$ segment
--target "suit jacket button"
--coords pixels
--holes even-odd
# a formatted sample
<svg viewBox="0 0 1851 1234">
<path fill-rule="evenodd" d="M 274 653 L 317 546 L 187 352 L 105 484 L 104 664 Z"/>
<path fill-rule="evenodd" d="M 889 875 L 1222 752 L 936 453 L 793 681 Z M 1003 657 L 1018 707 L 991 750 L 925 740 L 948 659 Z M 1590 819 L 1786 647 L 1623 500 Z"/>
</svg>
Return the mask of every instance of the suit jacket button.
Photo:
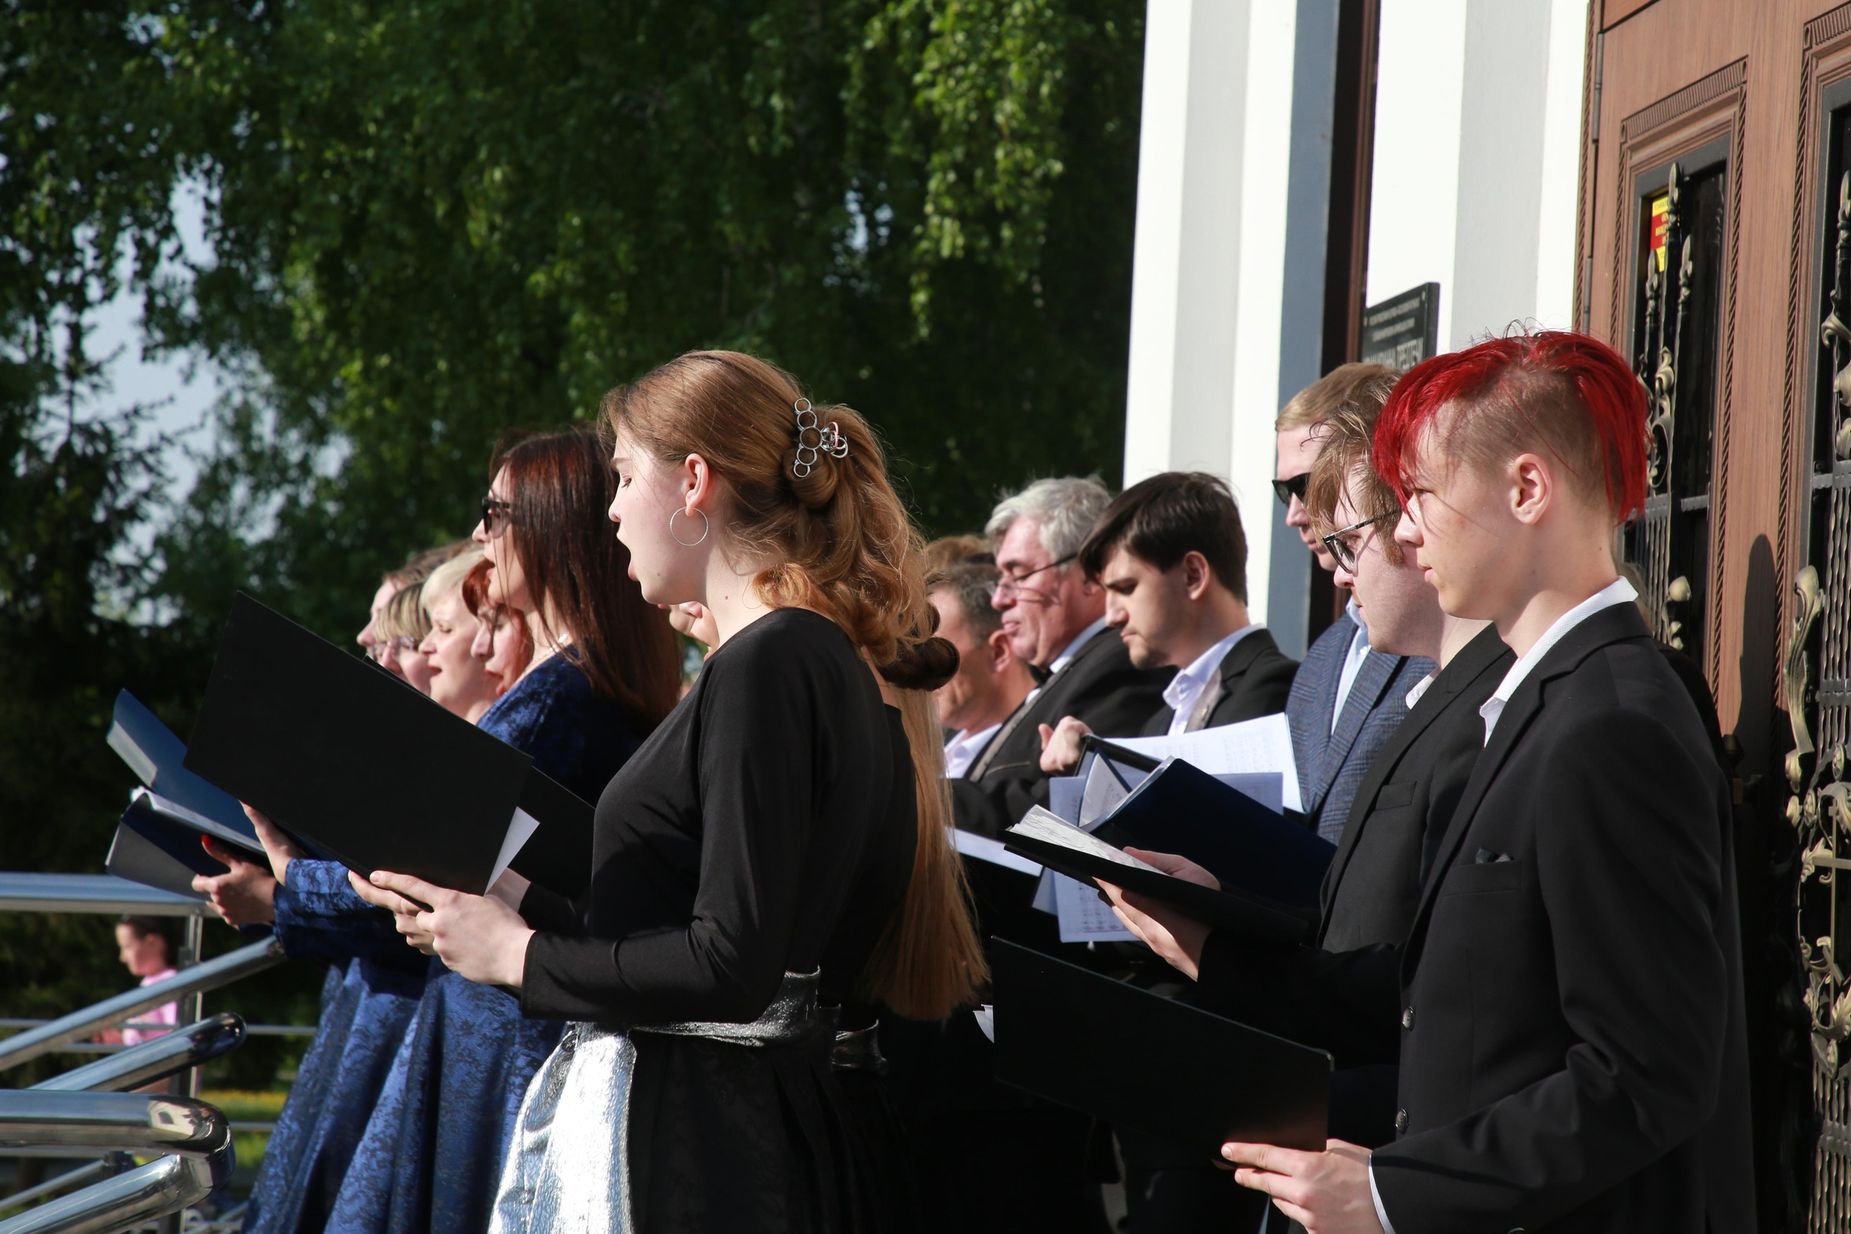
<svg viewBox="0 0 1851 1234">
<path fill-rule="evenodd" d="M 1405 1133 L 1409 1119 L 1408 1113 L 1405 1108 L 1397 1109 L 1394 1120 L 1394 1125 L 1397 1135 Z"/>
<path fill-rule="evenodd" d="M 1401 1017 L 1401 1027 L 1405 1030 L 1411 1030 L 1414 1025 L 1415 1013 L 1413 1007 L 1410 1005 L 1405 1007 Z"/>
</svg>

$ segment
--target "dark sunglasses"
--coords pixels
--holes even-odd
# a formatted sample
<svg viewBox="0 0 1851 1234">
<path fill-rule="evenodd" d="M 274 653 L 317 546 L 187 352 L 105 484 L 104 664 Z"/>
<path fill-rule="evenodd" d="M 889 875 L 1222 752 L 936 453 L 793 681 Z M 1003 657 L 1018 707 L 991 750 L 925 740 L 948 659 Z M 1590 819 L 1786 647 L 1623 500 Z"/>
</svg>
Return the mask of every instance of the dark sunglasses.
<svg viewBox="0 0 1851 1234">
<path fill-rule="evenodd" d="M 1289 506 L 1294 496 L 1303 504 L 1308 487 L 1309 473 L 1305 472 L 1285 480 L 1272 480 L 1272 487 L 1280 503 Z"/>
<path fill-rule="evenodd" d="M 485 534 L 492 536 L 497 535 L 511 523 L 513 507 L 512 503 L 496 499 L 491 496 L 483 496 L 480 507 L 480 518 Z"/>
</svg>

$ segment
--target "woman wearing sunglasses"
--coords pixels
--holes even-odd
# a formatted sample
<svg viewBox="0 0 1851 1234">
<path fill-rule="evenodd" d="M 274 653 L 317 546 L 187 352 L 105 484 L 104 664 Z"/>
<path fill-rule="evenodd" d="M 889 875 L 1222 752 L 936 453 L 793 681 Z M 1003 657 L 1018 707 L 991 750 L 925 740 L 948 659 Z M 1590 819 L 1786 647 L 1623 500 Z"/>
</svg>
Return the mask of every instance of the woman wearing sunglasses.
<svg viewBox="0 0 1851 1234">
<path fill-rule="evenodd" d="M 813 407 L 790 375 L 747 355 L 705 351 L 681 357 L 607 399 L 620 485 L 610 511 L 647 599 L 665 605 L 697 600 L 712 614 L 716 645 L 692 691 L 602 794 L 596 816 L 590 889 L 575 903 L 511 882 L 487 898 L 440 890 L 399 874 L 375 873 L 374 880 L 429 906 L 406 915 L 450 966 L 476 980 L 518 990 L 527 1014 L 577 1020 L 529 1089 L 490 1228 L 503 1234 L 563 1230 L 810 1232 L 864 1230 L 909 1220 L 877 1180 L 906 1172 L 830 1065 L 837 1024 L 864 1030 L 843 1039 L 843 1065 L 873 1061 L 865 1023 L 875 1002 L 912 1017 L 942 1018 L 966 998 L 984 969 L 948 833 L 940 738 L 923 695 L 956 667 L 951 646 L 931 637 L 916 536 L 887 478 L 877 439 L 852 409 Z M 884 706 L 882 678 L 901 695 L 919 694 L 910 709 Z"/>
<path fill-rule="evenodd" d="M 526 623 L 535 651 L 523 673 L 480 719 L 480 726 L 533 757 L 535 766 L 581 797 L 593 801 L 679 697 L 678 653 L 667 620 L 628 577 L 629 556 L 601 516 L 616 487 L 605 450 L 594 432 L 578 429 L 528 437 L 498 452 L 475 536 L 488 566 L 486 594 Z M 522 1018 L 518 1004 L 503 991 L 466 981 L 431 959 L 429 981 L 374 1108 L 330 1216 L 329 1230 L 413 1233 L 483 1230 L 518 1105 L 535 1070 L 555 1046 L 562 1026 L 557 1020 Z M 352 887 L 377 902 L 381 894 L 355 875 Z"/>
<path fill-rule="evenodd" d="M 205 847 L 228 868 L 224 875 L 196 877 L 194 885 L 228 923 L 241 928 L 270 925 L 291 958 L 328 964 L 317 1028 L 268 1143 L 246 1212 L 246 1232 L 320 1231 L 378 1091 L 423 990 L 428 966 L 407 955 L 388 919 L 359 901 L 346 885 L 339 865 L 304 861 L 281 833 L 259 816 L 252 817 L 270 858 L 268 865 L 247 861 L 208 839 Z M 424 583 L 468 545 L 463 541 L 418 553 L 383 579 L 372 601 L 369 619 L 355 640 L 370 659 L 405 680 L 390 611 L 398 596 L 421 593 Z M 464 714 L 467 703 L 457 699 L 457 714 Z"/>
</svg>

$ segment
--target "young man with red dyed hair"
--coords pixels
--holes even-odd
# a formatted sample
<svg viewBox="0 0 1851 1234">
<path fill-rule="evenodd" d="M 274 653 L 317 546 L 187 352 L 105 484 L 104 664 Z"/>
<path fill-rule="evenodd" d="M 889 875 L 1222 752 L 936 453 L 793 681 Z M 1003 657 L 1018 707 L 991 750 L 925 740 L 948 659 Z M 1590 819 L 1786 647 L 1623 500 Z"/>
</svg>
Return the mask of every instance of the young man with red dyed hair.
<svg viewBox="0 0 1851 1234">
<path fill-rule="evenodd" d="M 1486 745 L 1426 874 L 1414 923 L 1402 947 L 1343 955 L 1319 980 L 1330 1000 L 1333 976 L 1352 1010 L 1366 987 L 1377 992 L 1369 1013 L 1328 1028 L 1355 1038 L 1338 1051 L 1400 1061 L 1395 1141 L 1373 1152 L 1336 1141 L 1317 1154 L 1243 1143 L 1225 1147 L 1242 1183 L 1263 1191 L 1312 1234 L 1492 1230 L 1749 1232 L 1755 1227 L 1742 982 L 1726 789 L 1693 702 L 1653 642 L 1613 561 L 1614 530 L 1643 505 L 1646 460 L 1643 391 L 1619 355 L 1585 335 L 1545 332 L 1490 342 L 1418 365 L 1397 387 L 1375 432 L 1375 462 L 1406 507 L 1395 536 L 1416 556 L 1452 616 L 1489 619 L 1518 658 L 1482 710 Z"/>
</svg>

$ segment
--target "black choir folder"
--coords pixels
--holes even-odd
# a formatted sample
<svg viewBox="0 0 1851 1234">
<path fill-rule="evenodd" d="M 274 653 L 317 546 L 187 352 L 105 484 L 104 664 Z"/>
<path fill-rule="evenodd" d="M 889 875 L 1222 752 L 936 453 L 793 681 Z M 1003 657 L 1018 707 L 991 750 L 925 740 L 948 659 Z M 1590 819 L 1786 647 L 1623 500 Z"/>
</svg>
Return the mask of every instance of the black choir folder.
<svg viewBox="0 0 1851 1234">
<path fill-rule="evenodd" d="M 1326 1143 L 1331 1057 L 1325 1053 L 1001 939 L 994 939 L 992 961 L 995 1010 L 995 1073 L 1001 1081 L 1121 1127 L 1133 1128 L 1212 1158 L 1229 1139 L 1317 1151 Z"/>
<path fill-rule="evenodd" d="M 133 792 L 128 808 L 121 817 L 104 864 L 109 873 L 194 898 L 202 898 L 190 888 L 194 874 L 221 875 L 228 868 L 207 854 L 199 841 L 208 835 L 255 863 L 266 860 L 253 828 L 235 799 L 184 768 L 185 745 L 151 711 L 125 689 L 117 696 L 106 741 L 146 786 Z"/>
<path fill-rule="evenodd" d="M 1287 943 L 1305 942 L 1315 923 L 1315 915 L 1306 909 L 1231 889 L 1217 890 L 1169 875 L 1040 807 L 1032 807 L 1022 820 L 1004 832 L 1004 846 L 1040 862 L 1046 867 L 1086 883 L 1101 880 L 1172 905 L 1208 926 L 1234 929 L 1249 938 Z"/>
<path fill-rule="evenodd" d="M 1116 801 L 1098 801 L 1093 781 L 1104 777 L 1090 776 L 1086 795 L 1105 808 L 1095 815 L 1082 812 L 1082 821 L 1094 835 L 1119 849 L 1127 846 L 1185 855 L 1214 874 L 1225 889 L 1251 893 L 1283 904 L 1317 907 L 1321 885 L 1336 848 L 1313 831 L 1268 808 L 1191 764 L 1174 758 L 1158 761 L 1089 737 L 1089 762 L 1105 764 L 1124 793 Z M 1122 774 L 1121 767 L 1142 778 Z"/>
<path fill-rule="evenodd" d="M 481 893 L 507 865 L 566 896 L 581 890 L 589 867 L 591 806 L 533 769 L 530 757 L 242 593 L 233 601 L 184 766 L 363 875 L 381 869 L 409 873 L 440 886 Z"/>
<path fill-rule="evenodd" d="M 1249 937 L 1286 942 L 1302 941 L 1313 932 L 1318 915 L 1320 887 L 1335 846 L 1191 764 L 1170 757 L 1159 762 L 1092 737 L 1087 738 L 1086 781 L 1078 826 L 1038 806 L 1003 834 L 1005 846 L 1079 881 L 1103 880 L 1175 905 L 1206 924 L 1234 928 Z M 1219 891 L 1170 876 L 1121 850 L 1127 846 L 1182 855 L 1216 875 Z"/>
</svg>

